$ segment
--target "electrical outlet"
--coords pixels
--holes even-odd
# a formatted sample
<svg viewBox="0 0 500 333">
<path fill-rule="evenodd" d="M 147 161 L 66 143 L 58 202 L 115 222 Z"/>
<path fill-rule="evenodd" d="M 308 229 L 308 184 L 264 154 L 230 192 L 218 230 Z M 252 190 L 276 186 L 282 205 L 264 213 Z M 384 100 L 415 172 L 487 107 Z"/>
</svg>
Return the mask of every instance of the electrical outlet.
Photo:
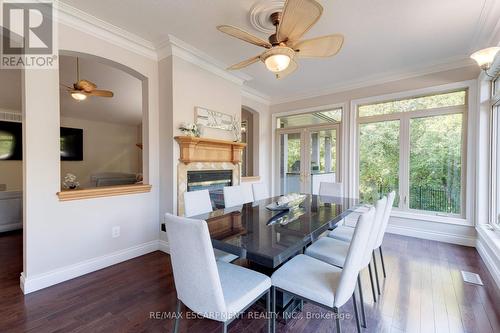
<svg viewBox="0 0 500 333">
<path fill-rule="evenodd" d="M 116 238 L 120 237 L 120 226 L 116 226 L 112 227 L 112 238 Z"/>
</svg>

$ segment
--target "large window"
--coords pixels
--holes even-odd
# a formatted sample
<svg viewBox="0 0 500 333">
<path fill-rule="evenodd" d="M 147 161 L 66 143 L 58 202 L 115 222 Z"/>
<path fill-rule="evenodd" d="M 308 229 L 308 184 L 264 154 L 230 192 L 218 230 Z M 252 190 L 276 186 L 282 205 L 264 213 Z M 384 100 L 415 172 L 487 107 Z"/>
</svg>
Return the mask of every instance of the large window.
<svg viewBox="0 0 500 333">
<path fill-rule="evenodd" d="M 494 82 L 493 86 L 492 111 L 492 140 L 491 144 L 492 148 L 492 154 L 491 158 L 492 164 L 492 181 L 491 183 L 492 187 L 491 191 L 492 195 L 492 205 L 491 224 L 496 228 L 500 229 L 500 86 L 500 79 L 497 78 Z"/>
<path fill-rule="evenodd" d="M 465 157 L 466 90 L 452 92 L 366 105 L 358 106 L 359 142 L 359 191 L 362 202 L 372 202 L 394 189 L 398 194 L 394 205 L 402 210 L 459 216 L 464 216 L 464 196 L 465 182 L 463 165 Z"/>
</svg>

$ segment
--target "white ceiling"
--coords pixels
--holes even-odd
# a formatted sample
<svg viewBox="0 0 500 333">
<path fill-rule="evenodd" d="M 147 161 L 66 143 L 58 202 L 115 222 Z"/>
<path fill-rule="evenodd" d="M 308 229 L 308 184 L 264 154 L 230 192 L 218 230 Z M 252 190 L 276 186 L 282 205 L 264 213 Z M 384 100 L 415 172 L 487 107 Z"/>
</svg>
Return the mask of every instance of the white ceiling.
<svg viewBox="0 0 500 333">
<path fill-rule="evenodd" d="M 474 49 L 498 42 L 491 40 L 500 12 L 500 1 L 490 0 L 364 0 L 334 1 L 320 0 L 325 9 L 321 20 L 305 36 L 310 37 L 341 32 L 345 37 L 344 47 L 336 57 L 323 60 L 300 60 L 300 66 L 297 72 L 283 80 L 279 81 L 258 62 L 243 71 L 253 78 L 245 84 L 274 99 L 285 98 L 366 81 L 370 79 L 396 75 L 400 73 L 465 60 Z M 233 24 L 264 38 L 267 37 L 252 27 L 249 18 L 249 11 L 258 0 L 168 0 L 106 0 L 61 0 L 67 4 L 158 45 L 170 35 L 175 36 L 223 63 L 229 65 L 258 54 L 262 51 L 259 47 L 249 45 L 218 32 L 215 27 L 219 24 Z"/>
<path fill-rule="evenodd" d="M 67 117 L 132 125 L 139 125 L 142 121 L 142 89 L 140 80 L 120 70 L 90 59 L 80 58 L 80 78 L 92 81 L 101 89 L 112 90 L 114 94 L 114 98 L 90 97 L 83 101 L 79 102 L 70 97 L 65 88 L 61 86 L 60 95 L 60 107 L 62 116 Z M 17 70 L 0 70 L 0 109 L 21 112 L 21 72 Z M 59 57 L 60 83 L 70 87 L 76 80 L 76 58 L 62 55 Z"/>
</svg>

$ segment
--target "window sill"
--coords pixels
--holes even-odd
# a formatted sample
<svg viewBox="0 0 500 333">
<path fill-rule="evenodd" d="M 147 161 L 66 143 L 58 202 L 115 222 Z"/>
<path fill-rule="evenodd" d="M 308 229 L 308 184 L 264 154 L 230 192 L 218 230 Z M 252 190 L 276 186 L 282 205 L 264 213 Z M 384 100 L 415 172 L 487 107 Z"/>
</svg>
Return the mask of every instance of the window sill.
<svg viewBox="0 0 500 333">
<path fill-rule="evenodd" d="M 59 201 L 66 201 L 88 199 L 113 196 L 134 194 L 150 192 L 152 186 L 147 184 L 139 184 L 135 185 L 128 185 L 114 186 L 95 188 L 90 189 L 72 190 L 62 191 L 57 193 L 58 198 L 59 196 Z"/>
<path fill-rule="evenodd" d="M 432 214 L 427 214 L 411 212 L 401 211 L 394 209 L 391 214 L 392 217 L 404 218 L 409 219 L 426 221 L 430 222 L 434 222 L 450 224 L 465 226 L 469 226 L 471 227 L 474 225 L 466 219 L 457 217 L 449 216 L 440 216 Z"/>
</svg>

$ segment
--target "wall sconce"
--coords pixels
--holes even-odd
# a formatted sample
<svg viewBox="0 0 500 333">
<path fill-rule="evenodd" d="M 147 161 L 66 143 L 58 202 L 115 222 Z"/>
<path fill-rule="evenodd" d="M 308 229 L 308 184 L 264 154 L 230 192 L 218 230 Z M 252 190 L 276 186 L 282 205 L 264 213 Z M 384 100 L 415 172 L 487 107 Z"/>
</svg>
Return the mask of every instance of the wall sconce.
<svg viewBox="0 0 500 333">
<path fill-rule="evenodd" d="M 489 47 L 491 48 L 487 48 L 480 50 L 477 51 L 470 56 L 473 60 L 475 60 L 479 67 L 484 71 L 486 75 L 492 78 L 494 78 L 488 72 L 495 59 L 496 56 L 500 50 L 500 47 Z"/>
</svg>

